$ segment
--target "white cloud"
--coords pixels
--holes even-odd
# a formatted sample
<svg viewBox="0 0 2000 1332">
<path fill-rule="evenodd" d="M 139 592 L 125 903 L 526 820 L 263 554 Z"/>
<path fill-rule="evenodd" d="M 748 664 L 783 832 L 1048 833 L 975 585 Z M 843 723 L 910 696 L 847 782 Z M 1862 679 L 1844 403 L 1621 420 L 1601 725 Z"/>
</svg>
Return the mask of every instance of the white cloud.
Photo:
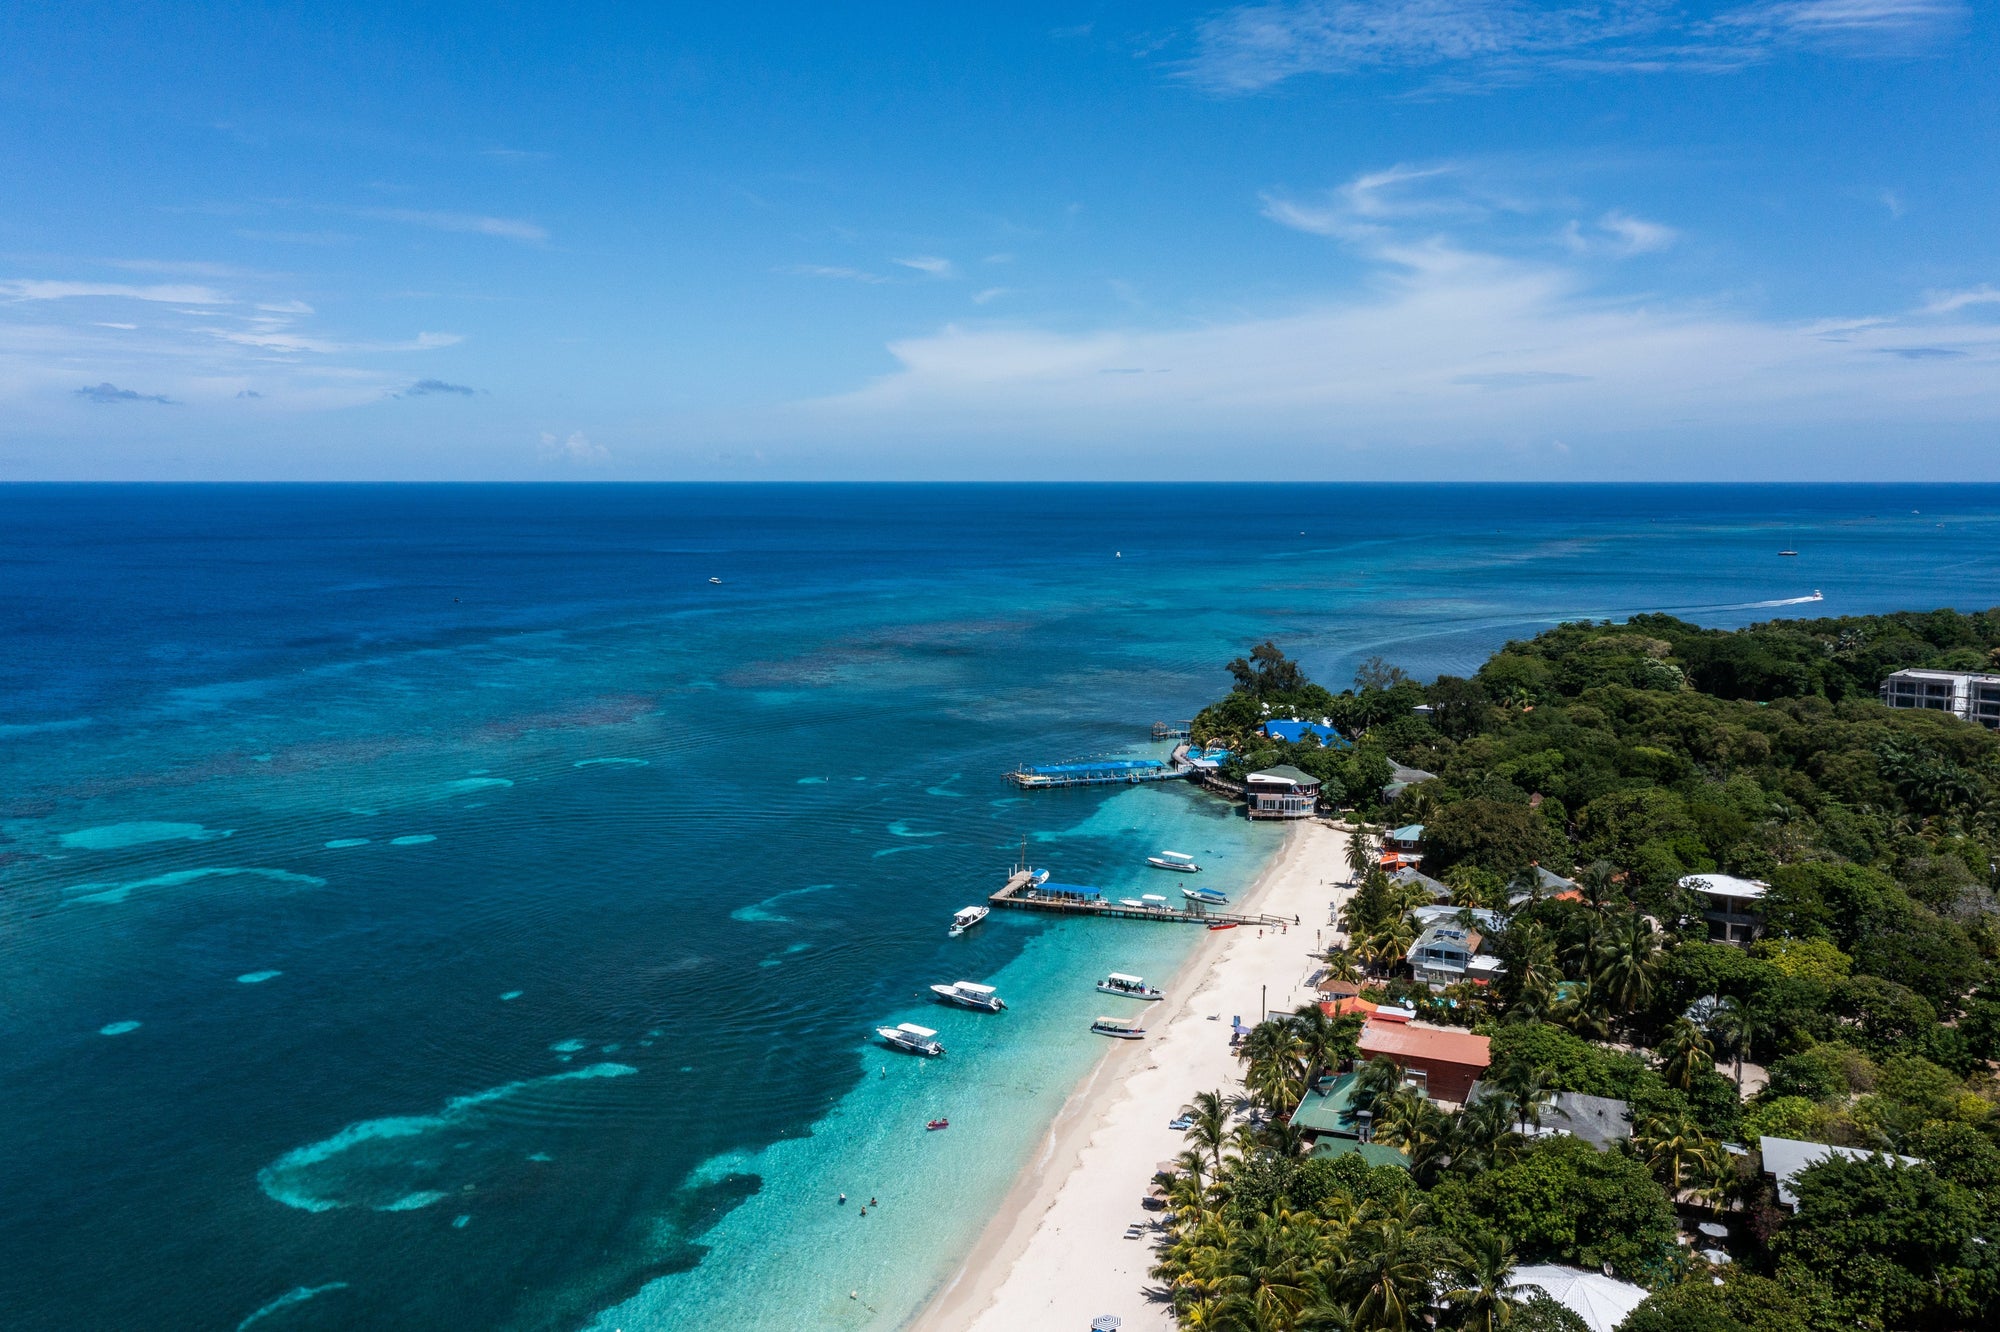
<svg viewBox="0 0 2000 1332">
<path fill-rule="evenodd" d="M 1214 92 L 1246 94 L 1303 74 L 1352 75 L 1383 70 L 1426 70 L 1437 76 L 1432 89 L 1516 81 L 1552 70 L 1648 72 L 1671 68 L 1719 73 L 1760 62 L 1782 48 L 1806 46 L 1841 55 L 1903 54 L 1944 39 L 1963 26 L 1970 7 L 1962 0 L 1782 0 L 1748 5 L 1711 19 L 1700 18 L 1667 0 L 1602 0 L 1594 4 L 1543 5 L 1527 0 L 1304 0 L 1233 7 L 1197 25 L 1194 55 L 1181 66 L 1182 75 Z"/>
<path fill-rule="evenodd" d="M 1958 291 L 1929 293 L 1927 302 L 1923 309 L 1925 314 L 1941 314 L 1952 313 L 1972 306 L 2000 304 L 2000 290 L 1987 283 L 1977 287 Z"/>
<path fill-rule="evenodd" d="M 1620 258 L 1659 251 L 1671 247 L 1680 234 L 1672 227 L 1614 210 L 1603 215 L 1587 229 L 1579 222 L 1572 220 L 1562 230 L 1561 239 L 1573 251 L 1580 254 L 1609 254 Z"/>
<path fill-rule="evenodd" d="M 973 294 L 971 299 L 975 304 L 984 305 L 1006 294 L 1008 289 L 1001 287 L 989 287 Z"/>
<path fill-rule="evenodd" d="M 955 275 L 955 269 L 951 261 L 945 258 L 933 256 L 914 256 L 893 260 L 898 264 L 934 277 L 949 277 Z"/>
<path fill-rule="evenodd" d="M 819 431 L 869 438 L 939 439 L 968 434 L 1066 440 L 1184 440 L 1245 437 L 1324 448 L 1461 448 L 1558 433 L 1573 446 L 1700 419 L 1706 433 L 1868 423 L 1894 428 L 1921 421 L 2000 423 L 2000 326 L 1889 314 L 1775 321 L 1713 301 L 1624 297 L 1593 279 L 1600 269 L 1557 262 L 1546 242 L 1518 257 L 1468 247 L 1438 229 L 1451 201 L 1401 191 L 1445 173 L 1400 167 L 1359 177 L 1309 208 L 1267 198 L 1265 213 L 1283 224 L 1346 241 L 1366 268 L 1356 295 L 1315 300 L 1298 309 L 1184 326 L 1130 319 L 1082 333 L 1022 325 L 954 326 L 889 344 L 899 368 L 860 389 L 799 407 Z M 1614 210 L 1579 232 L 1591 253 L 1638 254 L 1670 245 L 1676 233 L 1666 226 Z M 1935 314 L 2000 299 L 2000 292 L 1986 288 L 1933 296 Z"/>
<path fill-rule="evenodd" d="M 186 305 L 233 305 L 233 299 L 208 287 L 177 284 L 141 286 L 109 283 L 20 279 L 0 282 L 0 296 L 26 301 L 58 300 L 78 298 L 113 298 Z"/>
<path fill-rule="evenodd" d="M 812 265 L 789 265 L 775 270 L 783 274 L 860 282 L 864 284 L 885 284 L 891 280 L 887 277 L 866 271 L 844 266 Z"/>
<path fill-rule="evenodd" d="M 563 438 L 544 431 L 540 437 L 539 455 L 544 461 L 586 465 L 604 462 L 610 457 L 608 449 L 589 440 L 582 431 L 576 431 Z"/>
<path fill-rule="evenodd" d="M 485 235 L 526 243 L 542 243 L 550 237 L 548 231 L 540 225 L 520 219 L 443 211 L 377 208 L 350 210 L 353 216 L 367 219 L 398 222 L 444 231 Z"/>
</svg>

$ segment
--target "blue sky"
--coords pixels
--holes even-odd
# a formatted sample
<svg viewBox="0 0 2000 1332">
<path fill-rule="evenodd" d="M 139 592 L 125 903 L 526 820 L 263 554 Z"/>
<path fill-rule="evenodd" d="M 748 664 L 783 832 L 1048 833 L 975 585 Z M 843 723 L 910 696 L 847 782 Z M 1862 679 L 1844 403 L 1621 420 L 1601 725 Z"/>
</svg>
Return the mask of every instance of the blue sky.
<svg viewBox="0 0 2000 1332">
<path fill-rule="evenodd" d="M 2000 479 L 2000 17 L 1958 0 L 1784 0 L 1702 6 L 1631 0 L 1575 5 L 1416 0 L 1253 5 L 772 6 L 15 4 L 0 8 L 0 479 L 1145 478 Z"/>
</svg>

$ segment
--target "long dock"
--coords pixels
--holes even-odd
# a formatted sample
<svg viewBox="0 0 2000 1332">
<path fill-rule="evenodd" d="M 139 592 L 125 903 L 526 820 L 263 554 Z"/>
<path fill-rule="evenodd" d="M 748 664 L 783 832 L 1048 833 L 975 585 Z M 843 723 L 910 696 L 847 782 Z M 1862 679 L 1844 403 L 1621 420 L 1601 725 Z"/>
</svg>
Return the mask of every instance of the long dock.
<svg viewBox="0 0 2000 1332">
<path fill-rule="evenodd" d="M 1005 775 L 1007 779 L 1023 789 L 1042 789 L 1084 786 L 1123 785 L 1172 780 L 1184 780 L 1195 770 L 1177 758 L 1172 762 L 1153 759 L 1100 759 L 1020 768 Z"/>
<path fill-rule="evenodd" d="M 1016 870 L 1001 889 L 987 899 L 992 907 L 1086 916 L 1201 925 L 1226 924 L 1263 927 L 1290 926 L 1291 920 L 1265 914 L 1256 915 L 1218 911 L 1198 906 L 1187 908 L 1136 908 L 1104 900 L 1098 890 L 1078 890 L 1068 885 L 1045 883 L 1037 885 L 1032 871 Z"/>
</svg>

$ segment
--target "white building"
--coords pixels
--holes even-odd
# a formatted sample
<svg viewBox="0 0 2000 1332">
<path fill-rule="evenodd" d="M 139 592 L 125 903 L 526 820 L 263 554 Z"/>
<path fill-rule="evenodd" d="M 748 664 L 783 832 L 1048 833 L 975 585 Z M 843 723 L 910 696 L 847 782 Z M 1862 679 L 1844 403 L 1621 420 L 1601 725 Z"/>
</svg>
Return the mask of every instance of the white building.
<svg viewBox="0 0 2000 1332">
<path fill-rule="evenodd" d="M 1864 1149 L 1764 1136 L 1758 1140 L 1764 1173 L 1774 1177 L 1779 1201 L 1786 1207 L 1796 1207 L 1798 1200 L 1793 1188 L 1800 1174 L 1813 1165 L 1837 1157 L 1849 1160 L 1867 1160 L 1877 1154 Z M 1880 1153 L 1886 1158 L 1906 1166 L 1923 1164 L 1918 1158 L 1890 1153 Z"/>
<path fill-rule="evenodd" d="M 1758 937 L 1761 931 L 1761 913 L 1758 904 L 1770 887 L 1766 883 L 1713 872 L 1686 876 L 1679 882 L 1679 886 L 1702 896 L 1708 904 L 1704 916 L 1708 924 L 1709 941 L 1746 947 Z"/>
<path fill-rule="evenodd" d="M 1962 719 L 1976 721 L 1990 729 L 2000 728 L 2000 675 L 1912 668 L 1893 672 L 1880 686 L 1880 698 L 1885 705 L 1893 708 L 1947 711 Z"/>
</svg>

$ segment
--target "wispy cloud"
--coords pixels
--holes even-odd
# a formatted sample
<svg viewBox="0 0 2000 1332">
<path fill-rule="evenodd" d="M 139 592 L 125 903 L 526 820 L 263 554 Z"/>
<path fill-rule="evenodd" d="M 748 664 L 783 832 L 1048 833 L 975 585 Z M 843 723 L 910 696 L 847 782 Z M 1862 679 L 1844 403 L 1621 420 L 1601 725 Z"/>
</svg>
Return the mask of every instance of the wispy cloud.
<svg viewBox="0 0 2000 1332">
<path fill-rule="evenodd" d="M 579 465 L 590 465 L 607 461 L 610 456 L 609 449 L 593 442 L 581 431 L 574 431 L 564 438 L 544 431 L 540 437 L 539 455 L 543 461 Z"/>
<path fill-rule="evenodd" d="M 971 299 L 974 304 L 984 305 L 1006 294 L 1009 289 L 1002 287 L 990 287 L 972 294 Z"/>
<path fill-rule="evenodd" d="M 405 391 L 405 396 L 424 396 L 444 394 L 468 396 L 474 396 L 477 391 L 471 387 L 453 384 L 433 378 L 419 379 Z"/>
<path fill-rule="evenodd" d="M 885 284 L 892 280 L 888 277 L 852 267 L 842 266 L 800 264 L 781 267 L 773 271 L 788 275 L 852 281 L 868 284 Z"/>
<path fill-rule="evenodd" d="M 232 298 L 209 287 L 178 284 L 139 286 L 127 284 L 75 281 L 17 279 L 0 282 L 0 297 L 23 301 L 47 301 L 86 298 L 111 298 L 184 305 L 228 305 L 234 303 Z"/>
<path fill-rule="evenodd" d="M 1936 293 L 1930 313 L 1835 315 L 1816 320 L 1773 320 L 1700 295 L 1676 302 L 1616 289 L 1617 267 L 1588 262 L 1524 221 L 1518 252 L 1471 244 L 1452 233 L 1488 205 L 1452 201 L 1450 172 L 1404 167 L 1360 176 L 1308 206 L 1265 200 L 1268 217 L 1345 245 L 1363 268 L 1351 295 L 1316 299 L 1282 313 L 1163 325 L 1140 314 L 1090 330 L 956 325 L 889 345 L 899 368 L 863 388 L 801 408 L 823 434 L 933 440 L 956 432 L 1058 439 L 1204 441 L 1219 431 L 1330 448 L 1476 448 L 1523 438 L 1622 439 L 1700 414 L 1706 438 L 1837 424 L 2000 423 L 2000 325 L 1952 317 L 2000 292 Z M 1595 254 L 1654 251 L 1674 238 L 1671 229 L 1614 210 L 1583 229 Z"/>
<path fill-rule="evenodd" d="M 1976 287 L 1957 291 L 1931 292 L 1923 309 L 1926 314 L 1944 314 L 1951 313 L 1973 306 L 1993 304 L 2000 304 L 2000 291 L 1988 283 Z"/>
<path fill-rule="evenodd" d="M 73 391 L 75 396 L 97 404 L 142 403 L 174 405 L 174 400 L 164 395 L 156 394 L 143 394 L 134 390 L 121 388 L 109 382 L 103 382 L 96 385 L 78 388 Z"/>
<path fill-rule="evenodd" d="M 1663 250 L 1672 246 L 1678 238 L 1677 230 L 1667 225 L 1642 219 L 1613 209 L 1588 226 L 1572 219 L 1561 232 L 1562 241 L 1573 251 L 1582 254 L 1598 253 L 1626 257 Z"/>
<path fill-rule="evenodd" d="M 1303 74 L 1347 76 L 1384 71 L 1422 71 L 1432 76 L 1432 91 L 1520 80 L 1551 71 L 1727 71 L 1762 62 L 1787 49 L 1804 48 L 1853 57 L 1908 54 L 1954 35 L 1970 13 L 1966 0 L 1785 0 L 1751 4 L 1710 18 L 1665 0 L 1603 0 L 1599 3 L 1544 5 L 1525 0 L 1305 0 L 1230 8 L 1197 25 L 1194 55 L 1179 67 L 1184 77 L 1218 94 L 1246 94 Z"/>
<path fill-rule="evenodd" d="M 525 243 L 541 243 L 549 240 L 549 232 L 538 224 L 522 219 L 453 212 L 387 208 L 350 209 L 352 216 L 365 219 L 403 223 L 441 231 L 484 235 Z"/>
<path fill-rule="evenodd" d="M 935 256 L 914 256 L 894 259 L 895 263 L 926 274 L 933 277 L 950 277 L 955 275 L 955 267 L 949 259 Z"/>
</svg>

